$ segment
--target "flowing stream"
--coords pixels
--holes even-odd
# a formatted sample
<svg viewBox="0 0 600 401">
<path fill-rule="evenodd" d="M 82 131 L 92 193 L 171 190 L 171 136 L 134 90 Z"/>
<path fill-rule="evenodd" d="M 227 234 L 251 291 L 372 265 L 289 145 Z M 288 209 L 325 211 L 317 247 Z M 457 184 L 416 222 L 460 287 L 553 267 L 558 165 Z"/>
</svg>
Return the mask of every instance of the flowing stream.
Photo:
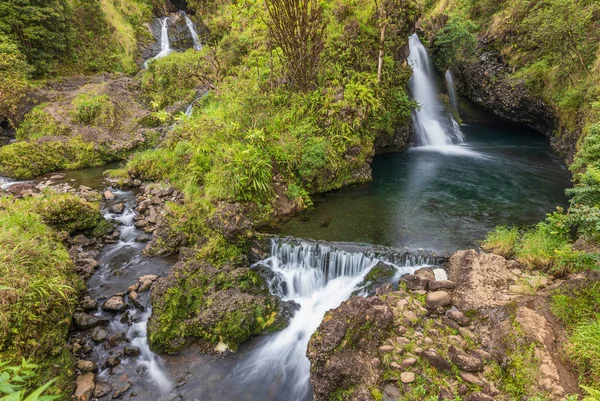
<svg viewBox="0 0 600 401">
<path fill-rule="evenodd" d="M 444 73 L 446 87 L 448 95 L 449 101 L 451 107 L 454 112 L 458 112 L 458 104 L 456 92 L 453 75 L 450 70 L 446 70 L 445 75 Z"/>
<path fill-rule="evenodd" d="M 172 51 L 170 47 L 170 43 L 168 33 L 168 28 L 169 18 L 165 17 L 159 20 L 161 26 L 160 41 L 161 49 L 159 53 L 155 56 L 144 63 L 144 66 L 147 68 L 149 61 L 153 59 L 159 59 L 168 56 Z"/>
<path fill-rule="evenodd" d="M 193 48 L 198 51 L 202 50 L 202 45 L 198 36 L 195 25 L 187 15 L 182 11 L 184 17 L 191 36 L 193 41 Z"/>
</svg>

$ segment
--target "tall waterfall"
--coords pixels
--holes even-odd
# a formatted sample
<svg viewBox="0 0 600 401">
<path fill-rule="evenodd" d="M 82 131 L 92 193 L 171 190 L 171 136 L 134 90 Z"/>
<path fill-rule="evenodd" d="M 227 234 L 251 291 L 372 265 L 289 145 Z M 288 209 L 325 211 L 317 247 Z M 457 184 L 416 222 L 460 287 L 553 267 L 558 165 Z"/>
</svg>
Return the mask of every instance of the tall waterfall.
<svg viewBox="0 0 600 401">
<path fill-rule="evenodd" d="M 202 50 L 202 45 L 200 41 L 194 24 L 186 14 L 182 11 L 183 14 L 186 22 L 186 24 L 189 30 L 193 40 L 193 48 L 198 51 Z"/>
<path fill-rule="evenodd" d="M 159 53 L 154 57 L 152 59 L 159 59 L 164 57 L 168 55 L 172 52 L 170 45 L 168 33 L 168 17 L 165 17 L 159 21 L 161 25 L 161 34 L 160 39 L 161 49 Z M 145 62 L 144 65 L 147 69 L 148 63 L 151 59 Z"/>
<path fill-rule="evenodd" d="M 452 109 L 454 112 L 458 112 L 458 106 L 457 99 L 454 82 L 453 75 L 451 71 L 450 70 L 446 70 L 445 75 L 445 81 L 449 99 L 450 105 Z"/>
<path fill-rule="evenodd" d="M 435 86 L 435 77 L 427 51 L 415 33 L 409 39 L 410 54 L 408 59 L 413 69 L 413 75 L 410 81 L 410 87 L 413 98 L 419 103 L 419 108 L 413 112 L 413 118 L 415 129 L 420 145 L 440 147 L 462 142 L 463 138 L 458 125 L 449 114 L 445 112 L 438 98 L 438 93 Z"/>
<path fill-rule="evenodd" d="M 235 394 L 242 387 L 250 399 L 267 399 L 274 401 L 307 401 L 312 399 L 309 381 L 310 373 L 310 363 L 306 356 L 307 345 L 313 333 L 318 327 L 327 311 L 336 307 L 349 298 L 373 266 L 379 261 L 374 253 L 345 250 L 327 244 L 292 240 L 273 240 L 270 257 L 256 264 L 272 273 L 269 285 L 271 292 L 285 301 L 293 301 L 301 307 L 296 311 L 287 328 L 275 334 L 259 347 L 253 350 L 232 372 L 226 383 L 220 382 L 224 392 L 213 399 L 224 399 Z M 397 260 L 402 266 L 393 265 L 397 270 L 397 276 L 414 271 L 418 266 L 404 266 L 414 259 L 410 257 L 402 257 Z M 271 394 L 268 398 L 264 394 Z"/>
</svg>

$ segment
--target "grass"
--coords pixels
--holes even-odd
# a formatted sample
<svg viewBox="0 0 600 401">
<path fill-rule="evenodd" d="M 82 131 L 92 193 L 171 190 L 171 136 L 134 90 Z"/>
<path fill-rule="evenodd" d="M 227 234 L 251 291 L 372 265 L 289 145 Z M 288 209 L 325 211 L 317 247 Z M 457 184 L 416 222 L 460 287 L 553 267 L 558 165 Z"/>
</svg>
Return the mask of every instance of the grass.
<svg viewBox="0 0 600 401">
<path fill-rule="evenodd" d="M 117 105 L 113 103 L 107 95 L 93 95 L 86 93 L 78 95 L 71 103 L 73 107 L 73 109 L 71 114 L 74 121 L 85 125 L 100 126 L 108 128 L 114 128 L 117 124 L 118 119 L 117 110 Z"/>
<path fill-rule="evenodd" d="M 92 221 L 99 216 L 98 208 L 79 200 L 71 195 L 54 195 L 47 193 L 45 199 L 16 200 L 6 197 L 0 204 L 0 359 L 11 364 L 20 364 L 23 357 L 40 367 L 39 374 L 30 382 L 31 386 L 39 386 L 56 376 L 57 380 L 50 388 L 50 394 L 66 393 L 72 382 L 74 371 L 72 357 L 66 346 L 67 333 L 78 294 L 83 287 L 81 279 L 75 274 L 72 260 L 57 232 L 48 224 L 55 224 L 57 228 L 71 230 L 82 228 L 91 228 Z M 92 214 L 83 211 L 88 209 Z"/>
<path fill-rule="evenodd" d="M 69 134 L 70 130 L 55 120 L 51 115 L 44 111 L 44 104 L 37 106 L 27 113 L 23 121 L 19 126 L 16 133 L 16 139 L 20 141 L 25 140 L 33 140 L 45 137 L 54 136 L 65 136 Z"/>
<path fill-rule="evenodd" d="M 516 246 L 519 235 L 518 229 L 516 227 L 510 228 L 503 226 L 498 226 L 486 236 L 485 240 L 482 244 L 482 248 L 486 250 L 508 258 L 514 255 L 514 250 Z"/>
</svg>

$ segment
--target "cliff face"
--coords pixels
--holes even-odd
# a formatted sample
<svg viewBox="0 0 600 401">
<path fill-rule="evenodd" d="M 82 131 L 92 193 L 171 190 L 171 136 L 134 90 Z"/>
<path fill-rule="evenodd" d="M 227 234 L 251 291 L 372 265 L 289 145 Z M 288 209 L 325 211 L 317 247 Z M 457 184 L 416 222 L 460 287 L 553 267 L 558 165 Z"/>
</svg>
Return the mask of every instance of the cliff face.
<svg viewBox="0 0 600 401">
<path fill-rule="evenodd" d="M 526 125 L 550 137 L 551 144 L 555 152 L 568 160 L 572 159 L 575 149 L 576 141 L 569 139 L 580 135 L 566 132 L 561 128 L 553 107 L 538 97 L 531 94 L 525 85 L 524 81 L 511 76 L 509 68 L 500 55 L 496 53 L 483 50 L 475 61 L 463 62 L 452 68 L 459 94 L 470 99 L 479 105 L 502 117 L 514 122 Z"/>
</svg>

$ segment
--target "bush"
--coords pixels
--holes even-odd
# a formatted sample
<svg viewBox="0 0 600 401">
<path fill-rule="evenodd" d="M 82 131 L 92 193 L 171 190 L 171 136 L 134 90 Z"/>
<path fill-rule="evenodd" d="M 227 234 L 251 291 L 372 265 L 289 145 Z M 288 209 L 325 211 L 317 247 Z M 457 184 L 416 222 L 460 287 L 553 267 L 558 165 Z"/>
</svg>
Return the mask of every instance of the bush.
<svg viewBox="0 0 600 401">
<path fill-rule="evenodd" d="M 42 396 L 55 380 L 52 380 L 45 384 L 31 391 L 27 391 L 27 387 L 33 387 L 29 385 L 36 377 L 38 373 L 39 366 L 22 359 L 20 366 L 9 366 L 7 362 L 0 361 L 0 395 L 0 399 L 8 401 L 48 401 L 61 397 L 57 396 Z"/>
<path fill-rule="evenodd" d="M 475 49 L 477 40 L 475 32 L 478 28 L 477 24 L 468 19 L 466 19 L 457 14 L 452 14 L 443 28 L 436 32 L 434 39 L 433 54 L 436 66 L 442 71 L 453 65 L 461 61 L 467 60 L 475 54 Z"/>
<path fill-rule="evenodd" d="M 86 201 L 76 196 L 67 194 L 41 198 L 40 200 L 35 202 L 34 210 L 42 217 L 43 222 L 60 231 L 65 231 L 71 234 L 80 231 L 94 229 L 102 219 L 98 204 L 94 204 Z"/>
<path fill-rule="evenodd" d="M 37 106 L 27 113 L 23 121 L 19 126 L 16 133 L 16 139 L 20 141 L 27 140 L 33 140 L 45 137 L 54 136 L 66 136 L 70 133 L 69 129 L 57 121 L 48 113 L 44 111 L 45 105 L 43 104 Z"/>
<path fill-rule="evenodd" d="M 113 128 L 117 125 L 118 119 L 116 106 L 107 95 L 92 95 L 85 93 L 77 96 L 71 103 L 74 109 L 71 114 L 74 121 L 81 124 L 96 126 L 100 126 L 109 128 Z"/>
<path fill-rule="evenodd" d="M 488 234 L 482 244 L 482 248 L 507 258 L 513 257 L 519 234 L 517 227 L 510 228 L 503 226 L 498 226 Z"/>
</svg>

